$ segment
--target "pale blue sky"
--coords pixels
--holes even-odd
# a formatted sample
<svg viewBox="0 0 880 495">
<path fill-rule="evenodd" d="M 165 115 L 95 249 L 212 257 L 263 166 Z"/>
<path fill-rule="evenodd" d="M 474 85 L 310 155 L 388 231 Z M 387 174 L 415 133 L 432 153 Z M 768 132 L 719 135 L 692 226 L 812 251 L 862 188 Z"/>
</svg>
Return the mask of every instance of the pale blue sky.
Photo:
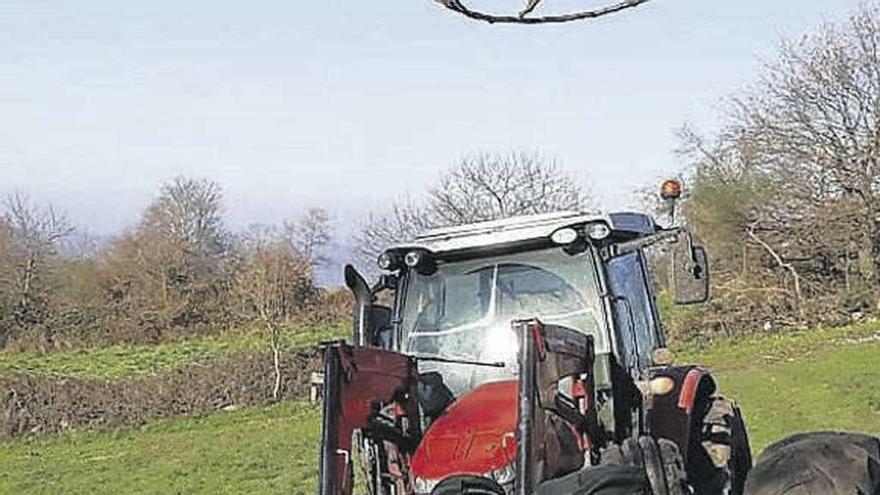
<svg viewBox="0 0 880 495">
<path fill-rule="evenodd" d="M 405 190 L 420 191 L 462 154 L 476 150 L 538 149 L 557 158 L 580 178 L 590 177 L 602 203 L 613 207 L 627 204 L 634 188 L 676 166 L 673 132 L 684 120 L 711 127 L 723 98 L 755 79 L 760 57 L 771 56 L 782 35 L 796 35 L 828 19 L 842 18 L 859 0 L 656 0 L 640 9 L 600 21 L 548 27 L 487 26 L 453 16 L 426 0 L 342 0 L 240 2 L 155 0 L 151 2 L 0 0 L 0 194 L 18 189 L 66 207 L 75 221 L 101 234 L 133 224 L 161 181 L 177 174 L 211 177 L 224 184 L 229 200 L 228 213 L 233 225 L 280 221 L 308 205 L 326 206 L 345 221 Z"/>
</svg>

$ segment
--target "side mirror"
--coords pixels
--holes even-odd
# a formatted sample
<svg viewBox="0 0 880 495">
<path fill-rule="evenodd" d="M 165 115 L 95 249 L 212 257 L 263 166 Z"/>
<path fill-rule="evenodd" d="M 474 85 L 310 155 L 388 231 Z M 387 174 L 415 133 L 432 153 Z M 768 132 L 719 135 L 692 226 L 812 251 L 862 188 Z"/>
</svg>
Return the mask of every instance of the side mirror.
<svg viewBox="0 0 880 495">
<path fill-rule="evenodd" d="M 361 274 L 351 265 L 346 265 L 344 271 L 344 278 L 346 285 L 352 293 L 355 298 L 355 306 L 354 310 L 352 343 L 356 346 L 363 346 L 369 341 L 368 338 L 372 309 L 373 298 L 369 287 Z"/>
<path fill-rule="evenodd" d="M 709 299 L 710 283 L 708 255 L 704 247 L 693 244 L 691 236 L 687 234 L 675 245 L 672 254 L 672 264 L 671 283 L 675 303 L 684 305 L 702 303 Z"/>
</svg>

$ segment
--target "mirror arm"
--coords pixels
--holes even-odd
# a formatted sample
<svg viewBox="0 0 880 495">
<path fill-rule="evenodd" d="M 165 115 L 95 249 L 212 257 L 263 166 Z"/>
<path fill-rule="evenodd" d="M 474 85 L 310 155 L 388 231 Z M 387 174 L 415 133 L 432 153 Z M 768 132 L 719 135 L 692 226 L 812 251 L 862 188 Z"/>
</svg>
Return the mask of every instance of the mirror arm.
<svg viewBox="0 0 880 495">
<path fill-rule="evenodd" d="M 637 251 L 665 240 L 674 238 L 686 231 L 681 227 L 675 227 L 662 230 L 650 236 L 630 241 L 624 242 L 610 246 L 610 253 L 611 257 L 615 257 Z M 690 245 L 690 236 L 688 236 L 689 240 Z"/>
</svg>

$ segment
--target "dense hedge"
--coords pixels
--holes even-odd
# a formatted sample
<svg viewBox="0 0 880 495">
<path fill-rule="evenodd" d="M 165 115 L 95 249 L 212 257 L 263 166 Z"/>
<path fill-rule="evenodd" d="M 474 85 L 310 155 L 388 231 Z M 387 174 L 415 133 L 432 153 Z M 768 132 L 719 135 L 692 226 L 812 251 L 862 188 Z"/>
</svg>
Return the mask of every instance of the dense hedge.
<svg viewBox="0 0 880 495">
<path fill-rule="evenodd" d="M 265 405 L 271 403 L 274 374 L 270 352 L 217 359 L 206 364 L 194 364 L 157 374 L 121 380 L 90 380 L 23 374 L 14 374 L 0 377 L 0 391 L 2 395 L 2 407 L 0 417 L 0 435 L 5 438 L 54 433 L 71 430 L 137 425 L 158 418 L 173 416 L 201 416 L 229 407 Z M 281 400 L 307 396 L 311 373 L 319 369 L 320 359 L 317 349 L 303 349 L 282 354 L 282 371 Z"/>
</svg>

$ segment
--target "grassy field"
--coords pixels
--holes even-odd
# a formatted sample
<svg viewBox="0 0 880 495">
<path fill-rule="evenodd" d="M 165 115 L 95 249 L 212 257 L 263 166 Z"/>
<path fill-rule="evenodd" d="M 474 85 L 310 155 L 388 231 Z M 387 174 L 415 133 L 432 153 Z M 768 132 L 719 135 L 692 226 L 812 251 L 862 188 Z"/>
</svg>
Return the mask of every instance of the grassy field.
<svg viewBox="0 0 880 495">
<path fill-rule="evenodd" d="M 70 350 L 46 354 L 32 353 L 0 352 L 0 374 L 12 372 L 22 372 L 80 378 L 114 379 L 159 372 L 187 364 L 203 362 L 214 358 L 268 348 L 266 336 L 257 331 L 230 336 L 197 338 L 148 346 L 113 346 L 102 348 Z M 290 349 L 313 344 L 320 341 L 343 337 L 349 332 L 347 328 L 328 327 L 308 330 L 290 329 L 283 334 L 283 347 Z"/>
<path fill-rule="evenodd" d="M 96 433 L 80 432 L 42 440 L 23 440 L 0 445 L 0 493 L 20 494 L 215 493 L 313 493 L 320 413 L 313 406 L 284 404 L 267 408 L 224 412 L 201 420 L 164 420 L 140 429 Z M 880 434 L 880 341 L 880 323 L 871 323 L 843 329 L 751 338 L 717 343 L 710 347 L 678 349 L 679 361 L 702 362 L 717 371 L 723 392 L 736 398 L 744 409 L 756 453 L 769 443 L 795 431 L 823 429 L 852 429 Z"/>
<path fill-rule="evenodd" d="M 749 338 L 738 341 L 719 342 L 707 349 L 687 349 L 679 352 L 679 360 L 702 363 L 710 367 L 719 378 L 722 393 L 736 399 L 744 411 L 754 452 L 760 452 L 768 444 L 796 431 L 830 429 L 856 430 L 880 434 L 880 321 L 839 329 Z"/>
<path fill-rule="evenodd" d="M 73 433 L 57 439 L 20 441 L 0 445 L 0 493 L 5 494 L 264 494 L 312 493 L 315 485 L 317 452 L 320 424 L 318 410 L 312 406 L 297 404 L 282 404 L 271 407 L 219 413 L 200 420 L 163 420 L 139 429 L 101 433 Z"/>
</svg>

